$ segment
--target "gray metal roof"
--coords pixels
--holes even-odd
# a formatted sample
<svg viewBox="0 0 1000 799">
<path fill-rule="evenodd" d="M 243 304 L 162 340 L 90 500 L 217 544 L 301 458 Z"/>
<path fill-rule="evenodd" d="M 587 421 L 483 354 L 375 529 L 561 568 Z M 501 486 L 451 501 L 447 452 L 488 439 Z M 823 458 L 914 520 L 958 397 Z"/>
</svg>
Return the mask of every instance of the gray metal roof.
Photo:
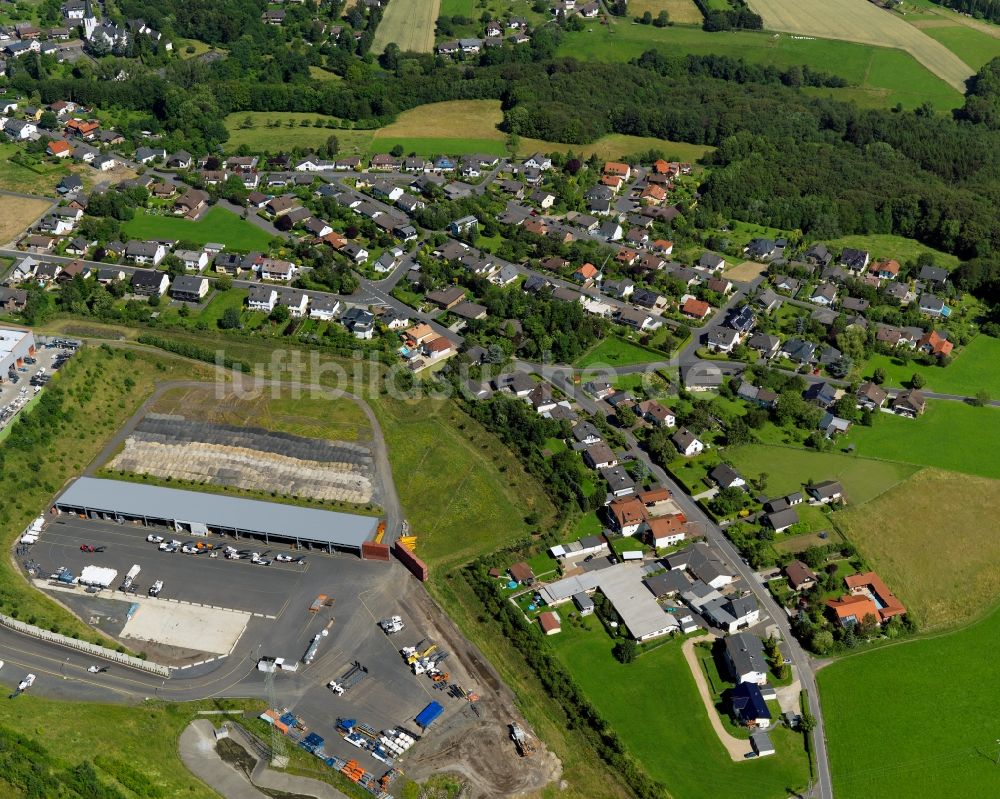
<svg viewBox="0 0 1000 799">
<path fill-rule="evenodd" d="M 377 518 L 277 503 L 113 480 L 80 477 L 58 498 L 56 504 L 89 509 L 102 512 L 201 523 L 214 527 L 236 528 L 244 532 L 297 538 L 308 542 L 358 548 L 375 533 Z"/>
</svg>

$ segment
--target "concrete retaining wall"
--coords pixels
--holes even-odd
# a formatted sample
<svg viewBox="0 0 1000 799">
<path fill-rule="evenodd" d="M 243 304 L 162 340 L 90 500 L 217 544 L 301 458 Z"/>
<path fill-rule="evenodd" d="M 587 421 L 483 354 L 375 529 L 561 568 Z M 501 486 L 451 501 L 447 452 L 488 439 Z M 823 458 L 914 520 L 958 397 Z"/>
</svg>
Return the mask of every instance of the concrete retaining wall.
<svg viewBox="0 0 1000 799">
<path fill-rule="evenodd" d="M 38 639 L 83 652 L 139 670 L 165 677 L 170 677 L 171 671 L 167 667 L 90 643 L 24 623 L 0 613 L 0 624 L 18 632 Z"/>
</svg>

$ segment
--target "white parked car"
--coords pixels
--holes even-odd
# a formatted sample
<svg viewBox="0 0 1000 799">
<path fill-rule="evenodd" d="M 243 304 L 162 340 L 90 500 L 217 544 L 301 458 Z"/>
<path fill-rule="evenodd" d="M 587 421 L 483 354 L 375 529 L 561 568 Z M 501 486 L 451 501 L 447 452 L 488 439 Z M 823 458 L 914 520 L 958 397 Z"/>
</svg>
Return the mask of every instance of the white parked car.
<svg viewBox="0 0 1000 799">
<path fill-rule="evenodd" d="M 147 536 L 147 542 L 160 544 L 164 542 L 164 537 L 157 535 L 151 534 Z"/>
<path fill-rule="evenodd" d="M 295 559 L 291 556 L 283 554 L 277 554 L 274 559 L 280 562 L 291 562 Z"/>
</svg>

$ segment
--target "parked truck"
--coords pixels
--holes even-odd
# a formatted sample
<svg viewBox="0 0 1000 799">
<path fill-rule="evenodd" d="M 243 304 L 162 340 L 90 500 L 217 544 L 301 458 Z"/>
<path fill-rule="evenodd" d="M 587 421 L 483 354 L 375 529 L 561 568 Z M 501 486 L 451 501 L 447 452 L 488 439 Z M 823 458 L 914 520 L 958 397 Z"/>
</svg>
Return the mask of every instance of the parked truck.
<svg viewBox="0 0 1000 799">
<path fill-rule="evenodd" d="M 379 625 L 386 634 L 390 635 L 403 630 L 405 626 L 401 617 L 397 615 L 380 620 Z"/>
<path fill-rule="evenodd" d="M 150 597 L 158 597 L 163 587 L 163 580 L 156 580 L 147 592 Z"/>
<path fill-rule="evenodd" d="M 315 658 L 322 640 L 328 635 L 328 630 L 324 629 L 314 636 L 308 648 L 303 656 L 302 661 L 305 665 L 310 665 Z"/>
<path fill-rule="evenodd" d="M 129 570 L 119 590 L 125 592 L 132 588 L 135 579 L 141 571 L 141 567 L 137 564 L 134 564 Z"/>
<path fill-rule="evenodd" d="M 351 668 L 337 680 L 329 682 L 328 687 L 340 697 L 348 690 L 362 681 L 368 676 L 368 669 L 355 660 Z"/>
</svg>

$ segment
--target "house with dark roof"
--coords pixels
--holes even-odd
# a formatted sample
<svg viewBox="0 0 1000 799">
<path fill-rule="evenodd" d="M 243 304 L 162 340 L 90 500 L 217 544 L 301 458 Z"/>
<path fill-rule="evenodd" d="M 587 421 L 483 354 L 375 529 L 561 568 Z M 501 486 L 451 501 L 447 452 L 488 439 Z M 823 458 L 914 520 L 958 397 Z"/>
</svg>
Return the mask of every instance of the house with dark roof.
<svg viewBox="0 0 1000 799">
<path fill-rule="evenodd" d="M 887 392 L 875 383 L 869 381 L 862 384 L 857 391 L 856 398 L 858 407 L 869 410 L 880 410 L 885 403 L 888 396 Z"/>
<path fill-rule="evenodd" d="M 784 570 L 788 583 L 792 590 L 797 592 L 807 590 L 813 587 L 817 581 L 817 576 L 815 572 L 800 560 L 794 560 L 785 566 Z"/>
<path fill-rule="evenodd" d="M 730 699 L 734 721 L 738 724 L 750 728 L 769 728 L 772 717 L 758 685 L 752 682 L 742 682 L 730 691 Z"/>
<path fill-rule="evenodd" d="M 798 513 L 794 508 L 787 508 L 786 509 L 765 515 L 764 521 L 768 527 L 770 527 L 777 533 L 781 533 L 787 530 L 800 521 Z"/>
<path fill-rule="evenodd" d="M 710 479 L 718 485 L 720 489 L 735 488 L 746 488 L 746 482 L 735 468 L 725 463 L 721 463 L 709 473 Z"/>
<path fill-rule="evenodd" d="M 682 455 L 686 457 L 692 457 L 700 453 L 704 450 L 704 444 L 696 435 L 686 428 L 681 428 L 672 437 L 672 441 Z"/>
<path fill-rule="evenodd" d="M 166 291 L 170 283 L 169 277 L 166 273 L 153 270 L 146 270 L 138 269 L 133 272 L 130 284 L 132 292 L 137 295 L 150 296 L 162 296 Z"/>
<path fill-rule="evenodd" d="M 911 418 L 915 418 L 923 414 L 926 408 L 926 400 L 923 394 L 915 388 L 901 392 L 891 401 L 891 408 L 895 414 Z"/>
<path fill-rule="evenodd" d="M 747 632 L 741 632 L 723 638 L 723 655 L 732 677 L 737 684 L 748 682 L 758 685 L 766 684 L 769 669 L 763 644 L 759 637 Z"/>
<path fill-rule="evenodd" d="M 813 501 L 822 504 L 829 504 L 844 499 L 843 489 L 841 485 L 838 481 L 823 481 L 807 487 L 807 492 Z"/>
</svg>

